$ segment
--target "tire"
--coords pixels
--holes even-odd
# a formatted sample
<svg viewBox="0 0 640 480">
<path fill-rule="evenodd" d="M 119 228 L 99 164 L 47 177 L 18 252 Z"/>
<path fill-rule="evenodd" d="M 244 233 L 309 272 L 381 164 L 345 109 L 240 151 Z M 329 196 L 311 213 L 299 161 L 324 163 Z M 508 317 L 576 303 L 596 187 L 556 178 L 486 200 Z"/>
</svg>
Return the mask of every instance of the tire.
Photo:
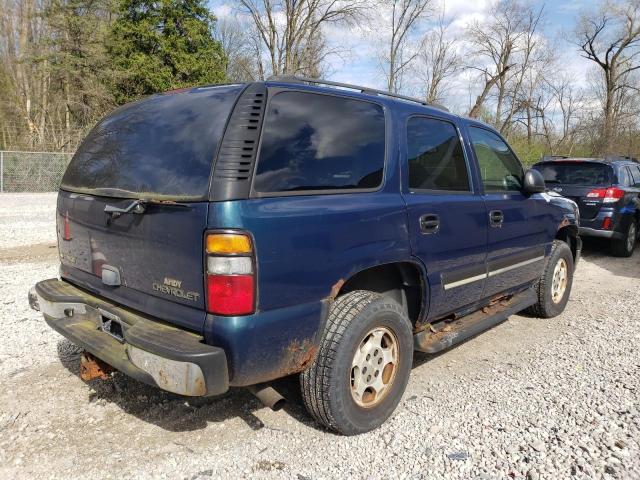
<svg viewBox="0 0 640 480">
<path fill-rule="evenodd" d="M 555 240 L 552 245 L 551 253 L 542 275 L 535 287 L 538 302 L 524 311 L 531 315 L 542 318 L 552 318 L 559 315 L 564 311 L 570 295 L 572 285 L 574 268 L 573 254 L 569 246 L 564 242 L 559 240 Z M 559 291 L 554 293 L 554 277 L 556 274 L 556 267 L 562 269 L 562 262 L 564 262 L 566 278 L 566 282 L 562 291 L 562 296 L 558 295 Z"/>
<path fill-rule="evenodd" d="M 413 354 L 412 327 L 401 306 L 394 300 L 372 292 L 359 290 L 348 293 L 336 299 L 331 308 L 318 354 L 308 369 L 300 374 L 300 384 L 303 401 L 307 409 L 316 421 L 328 428 L 344 435 L 354 435 L 370 431 L 383 424 L 396 408 L 405 390 L 412 366 Z M 370 378 L 380 386 L 379 394 L 366 381 Z M 396 363 L 386 363 L 394 351 Z M 367 386 L 360 397 L 356 391 L 362 390 L 361 386 Z M 353 367 L 355 363 L 364 364 L 363 368 Z M 370 350 L 378 341 L 381 347 Z M 385 375 L 388 381 L 384 385 Z"/>
<path fill-rule="evenodd" d="M 623 238 L 612 240 L 611 248 L 613 256 L 622 257 L 630 257 L 633 253 L 637 239 L 638 233 L 638 226 L 635 219 L 631 219 L 627 227 L 624 232 Z"/>
</svg>

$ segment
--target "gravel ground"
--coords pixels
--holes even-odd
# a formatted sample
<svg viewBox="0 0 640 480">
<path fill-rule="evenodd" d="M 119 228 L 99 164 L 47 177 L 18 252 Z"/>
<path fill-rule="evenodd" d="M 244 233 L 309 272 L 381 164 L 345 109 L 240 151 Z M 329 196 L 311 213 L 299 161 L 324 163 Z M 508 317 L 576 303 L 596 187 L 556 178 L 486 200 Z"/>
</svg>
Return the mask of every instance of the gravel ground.
<svg viewBox="0 0 640 480">
<path fill-rule="evenodd" d="M 44 243 L 56 243 L 55 217 L 56 193 L 29 194 L 21 193 L 2 193 L 0 197 L 0 249 Z M 25 221 L 26 217 L 30 221 Z"/>
<path fill-rule="evenodd" d="M 243 390 L 234 390 L 221 398 L 187 401 L 116 374 L 112 380 L 83 383 L 78 377 L 78 351 L 26 307 L 26 291 L 36 280 L 57 275 L 56 249 L 39 248 L 36 259 L 15 247 L 44 242 L 39 232 L 53 230 L 53 221 L 43 212 L 53 212 L 54 196 L 0 196 L 0 376 L 0 478 L 173 478 L 198 479 L 239 477 L 311 479 L 356 478 L 458 478 L 462 479 L 525 478 L 640 478 L 640 250 L 630 259 L 609 258 L 601 243 L 587 243 L 566 313 L 549 321 L 515 315 L 501 325 L 437 357 L 418 355 L 406 393 L 395 415 L 377 431 L 347 439 L 322 430 L 306 415 L 293 379 L 286 379 L 277 386 L 289 400 L 286 409 L 272 413 Z M 38 213 L 34 222 L 25 221 L 35 209 Z M 8 223 L 10 217 L 19 220 L 14 230 Z M 4 232 L 21 232 L 7 240 Z"/>
</svg>

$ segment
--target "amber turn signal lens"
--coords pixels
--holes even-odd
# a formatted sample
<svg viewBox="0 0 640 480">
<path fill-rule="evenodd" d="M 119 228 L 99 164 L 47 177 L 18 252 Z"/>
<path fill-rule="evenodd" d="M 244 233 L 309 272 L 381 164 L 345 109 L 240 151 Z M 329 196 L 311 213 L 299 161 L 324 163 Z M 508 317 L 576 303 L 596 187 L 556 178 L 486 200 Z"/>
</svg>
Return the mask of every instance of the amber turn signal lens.
<svg viewBox="0 0 640 480">
<path fill-rule="evenodd" d="M 209 234 L 206 238 L 206 247 L 207 253 L 214 254 L 247 254 L 252 252 L 251 243 L 248 236 L 240 234 Z"/>
</svg>

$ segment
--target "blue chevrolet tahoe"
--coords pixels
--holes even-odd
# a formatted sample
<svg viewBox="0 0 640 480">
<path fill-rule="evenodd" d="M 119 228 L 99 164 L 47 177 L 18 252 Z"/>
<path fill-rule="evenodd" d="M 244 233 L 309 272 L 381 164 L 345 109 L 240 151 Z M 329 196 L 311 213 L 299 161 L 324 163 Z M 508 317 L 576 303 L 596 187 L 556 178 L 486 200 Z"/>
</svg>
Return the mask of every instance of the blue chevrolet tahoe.
<svg viewBox="0 0 640 480">
<path fill-rule="evenodd" d="M 265 404 L 281 404 L 270 381 L 299 373 L 302 398 L 311 415 L 325 427 L 347 435 L 368 431 L 382 424 L 397 406 L 408 382 L 414 351 L 435 353 L 471 337 L 521 311 L 547 318 L 560 314 L 567 303 L 581 247 L 576 203 L 547 191 L 539 171 L 526 171 L 504 139 L 491 127 L 410 98 L 356 86 L 282 76 L 265 82 L 201 87 L 155 95 L 115 110 L 92 130 L 77 151 L 63 177 L 57 201 L 57 227 L 61 278 L 40 281 L 29 293 L 29 301 L 51 327 L 84 350 L 81 360 L 83 378 L 107 377 L 112 369 L 172 392 L 189 396 L 219 395 L 233 387 L 249 387 Z"/>
</svg>

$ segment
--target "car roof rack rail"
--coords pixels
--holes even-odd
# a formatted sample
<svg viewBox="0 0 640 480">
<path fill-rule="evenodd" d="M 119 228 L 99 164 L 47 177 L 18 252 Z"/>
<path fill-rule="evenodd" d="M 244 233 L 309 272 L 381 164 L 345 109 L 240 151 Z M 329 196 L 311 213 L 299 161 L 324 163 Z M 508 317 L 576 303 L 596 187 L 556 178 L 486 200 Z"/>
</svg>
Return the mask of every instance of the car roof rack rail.
<svg viewBox="0 0 640 480">
<path fill-rule="evenodd" d="M 400 99 L 406 101 L 420 104 L 420 105 L 432 107 L 447 112 L 451 112 L 448 108 L 440 104 L 430 103 L 420 99 L 390 92 L 351 84 L 319 79 L 289 75 L 276 75 L 268 78 L 267 81 L 272 81 L 303 84 L 304 83 L 322 85 L 354 90 L 367 94 L 375 96 L 383 96 Z"/>
<path fill-rule="evenodd" d="M 547 154 L 542 156 L 541 161 L 548 161 L 559 160 L 567 159 L 571 158 L 567 155 L 566 155 Z"/>
<path fill-rule="evenodd" d="M 605 157 L 605 160 L 610 162 L 617 161 L 623 161 L 625 160 L 637 163 L 640 163 L 640 161 L 635 157 L 628 155 L 609 155 Z"/>
</svg>

